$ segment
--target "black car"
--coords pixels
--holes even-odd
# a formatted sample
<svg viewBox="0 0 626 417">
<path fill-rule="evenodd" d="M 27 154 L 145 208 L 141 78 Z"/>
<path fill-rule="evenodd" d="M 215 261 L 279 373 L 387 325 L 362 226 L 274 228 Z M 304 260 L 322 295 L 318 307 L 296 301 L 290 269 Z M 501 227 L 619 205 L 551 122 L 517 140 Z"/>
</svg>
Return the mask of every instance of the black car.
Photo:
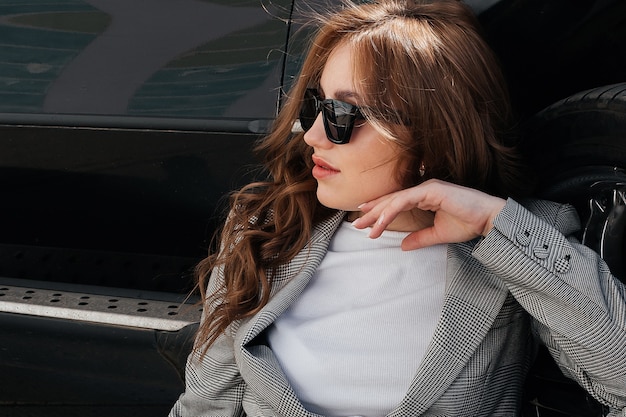
<svg viewBox="0 0 626 417">
<path fill-rule="evenodd" d="M 227 192 L 259 175 L 251 147 L 266 133 L 300 65 L 309 32 L 300 28 L 309 11 L 335 7 L 340 2 L 296 0 L 58 0 L 0 1 L 0 330 L 0 415 L 164 416 L 183 389 L 184 365 L 201 312 L 193 294 L 193 266 L 210 248 L 213 231 L 221 223 Z M 623 264 L 626 194 L 626 2 L 620 0 L 470 0 L 506 72 L 524 137 L 523 148 L 541 181 L 538 196 L 573 203 L 579 210 L 585 229 L 579 238 L 602 254 L 618 277 L 626 277 Z M 601 416 L 604 409 L 559 373 L 550 361 L 541 355 L 529 380 L 525 413 L 534 416 Z"/>
</svg>

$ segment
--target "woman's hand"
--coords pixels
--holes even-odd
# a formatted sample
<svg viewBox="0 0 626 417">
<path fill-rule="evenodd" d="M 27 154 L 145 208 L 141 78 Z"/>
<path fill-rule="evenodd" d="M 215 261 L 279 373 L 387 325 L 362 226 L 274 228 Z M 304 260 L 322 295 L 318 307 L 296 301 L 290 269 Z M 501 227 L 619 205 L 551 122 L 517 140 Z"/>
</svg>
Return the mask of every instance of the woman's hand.
<svg viewBox="0 0 626 417">
<path fill-rule="evenodd" d="M 386 195 L 375 200 L 363 204 L 358 208 L 365 214 L 354 222 L 354 226 L 361 229 L 372 225 L 370 237 L 375 238 L 379 237 L 385 229 L 400 213 L 417 209 L 433 212 L 434 216 L 433 225 L 411 233 L 402 241 L 402 250 L 411 250 L 442 243 L 455 243 L 467 241 L 479 236 L 486 236 L 493 226 L 493 220 L 505 205 L 505 200 L 473 189 L 437 180 L 429 180 L 417 186 Z"/>
</svg>

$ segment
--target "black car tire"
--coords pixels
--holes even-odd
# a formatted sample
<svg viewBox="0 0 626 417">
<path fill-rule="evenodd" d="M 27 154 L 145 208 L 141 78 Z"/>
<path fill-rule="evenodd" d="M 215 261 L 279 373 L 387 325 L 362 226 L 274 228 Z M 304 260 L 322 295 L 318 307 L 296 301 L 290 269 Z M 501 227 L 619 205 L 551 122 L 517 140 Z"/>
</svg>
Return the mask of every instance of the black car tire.
<svg viewBox="0 0 626 417">
<path fill-rule="evenodd" d="M 524 150 L 538 181 L 536 193 L 540 198 L 569 203 L 575 206 L 581 218 L 583 229 L 580 236 L 581 241 L 601 254 L 615 275 L 624 281 L 624 231 L 626 227 L 626 82 L 584 91 L 557 102 L 537 114 L 529 123 L 524 131 Z M 542 348 L 531 370 L 527 383 L 523 416 L 556 417 L 602 417 L 607 410 L 574 382 L 564 377 L 546 350 Z"/>
<path fill-rule="evenodd" d="M 542 198 L 573 204 L 579 212 L 583 228 L 580 238 L 588 246 L 600 253 L 616 276 L 625 281 L 624 232 L 626 225 L 626 82 L 577 93 L 546 108 L 533 118 L 525 132 L 524 150 L 538 179 L 537 195 Z"/>
</svg>

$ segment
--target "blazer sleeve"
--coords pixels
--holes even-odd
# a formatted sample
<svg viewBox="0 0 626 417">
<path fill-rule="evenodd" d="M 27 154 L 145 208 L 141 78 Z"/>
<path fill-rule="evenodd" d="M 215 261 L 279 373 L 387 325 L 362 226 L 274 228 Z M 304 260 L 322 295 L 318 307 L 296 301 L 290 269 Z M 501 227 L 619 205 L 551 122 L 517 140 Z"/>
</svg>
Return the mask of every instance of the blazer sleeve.
<svg viewBox="0 0 626 417">
<path fill-rule="evenodd" d="M 234 350 L 233 329 L 236 323 L 231 325 L 228 332 L 223 334 L 209 347 L 204 356 L 195 350 L 188 356 L 185 374 L 185 391 L 179 398 L 170 412 L 169 417 L 224 417 L 245 416 L 242 406 L 244 390 L 244 383 L 235 360 Z M 216 290 L 221 279 L 221 268 L 217 267 L 212 273 L 207 292 L 211 293 Z"/>
<path fill-rule="evenodd" d="M 563 372 L 574 379 L 597 399 L 612 409 L 611 415 L 626 416 L 626 287 L 610 271 L 598 254 L 578 242 L 572 235 L 580 228 L 578 218 L 572 206 L 545 202 L 535 202 L 530 210 L 509 199 L 494 221 L 494 228 L 474 249 L 473 255 L 505 282 L 511 293 L 533 318 L 536 331 Z"/>
</svg>

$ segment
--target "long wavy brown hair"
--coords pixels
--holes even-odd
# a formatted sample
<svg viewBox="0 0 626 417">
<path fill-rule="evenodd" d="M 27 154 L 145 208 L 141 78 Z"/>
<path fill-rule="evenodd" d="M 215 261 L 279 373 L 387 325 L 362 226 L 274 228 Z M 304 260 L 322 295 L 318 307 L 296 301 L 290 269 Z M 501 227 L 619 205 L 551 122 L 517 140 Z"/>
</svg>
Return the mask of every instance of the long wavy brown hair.
<svg viewBox="0 0 626 417">
<path fill-rule="evenodd" d="M 305 89 L 318 86 L 322 71 L 331 52 L 340 44 L 349 44 L 355 56 L 355 83 L 365 103 L 364 112 L 367 119 L 385 138 L 398 144 L 402 150 L 397 174 L 399 182 L 408 187 L 430 178 L 436 178 L 479 189 L 503 197 L 519 195 L 527 188 L 514 147 L 509 141 L 512 123 L 507 88 L 496 58 L 482 37 L 476 18 L 466 6 L 455 0 L 418 1 L 414 0 L 383 0 L 360 5 L 345 2 L 341 9 L 315 21 L 322 23 L 311 43 L 299 76 L 287 97 L 270 133 L 256 148 L 268 173 L 267 180 L 247 185 L 232 195 L 229 214 L 219 238 L 220 249 L 196 266 L 199 286 L 206 308 L 195 346 L 207 348 L 235 321 L 254 315 L 268 302 L 273 269 L 291 260 L 308 242 L 314 224 L 335 212 L 320 205 L 316 197 L 316 182 L 312 175 L 311 149 L 305 144 L 302 133 L 291 133 Z M 219 270 L 208 287 L 212 270 Z"/>
</svg>

